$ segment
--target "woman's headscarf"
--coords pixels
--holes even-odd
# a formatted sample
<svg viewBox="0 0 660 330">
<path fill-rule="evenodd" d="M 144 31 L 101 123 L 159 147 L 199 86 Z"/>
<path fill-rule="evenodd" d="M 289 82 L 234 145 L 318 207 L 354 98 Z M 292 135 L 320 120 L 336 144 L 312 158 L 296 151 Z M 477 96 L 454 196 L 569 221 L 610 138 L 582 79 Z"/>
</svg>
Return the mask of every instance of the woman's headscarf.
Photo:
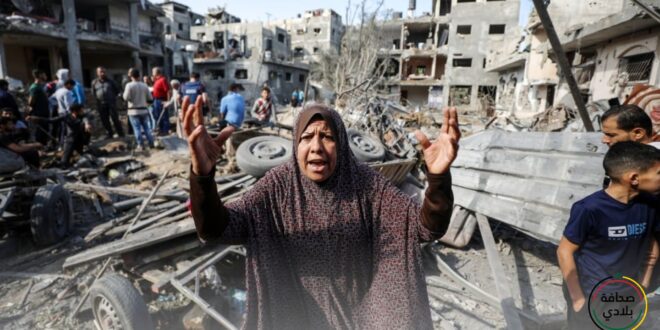
<svg viewBox="0 0 660 330">
<path fill-rule="evenodd" d="M 311 105 L 301 112 L 294 127 L 294 155 L 290 161 L 270 171 L 240 200 L 227 204 L 230 215 L 230 221 L 221 238 L 223 242 L 247 245 L 247 260 L 248 314 L 243 328 L 280 329 L 379 328 L 432 328 L 419 244 L 420 240 L 430 240 L 431 234 L 420 222 L 420 206 L 393 186 L 389 181 L 355 159 L 348 144 L 346 129 L 338 113 L 324 106 Z M 302 132 L 312 119 L 321 116 L 336 134 L 337 165 L 333 174 L 323 183 L 316 183 L 302 174 L 296 160 L 297 146 Z"/>
</svg>

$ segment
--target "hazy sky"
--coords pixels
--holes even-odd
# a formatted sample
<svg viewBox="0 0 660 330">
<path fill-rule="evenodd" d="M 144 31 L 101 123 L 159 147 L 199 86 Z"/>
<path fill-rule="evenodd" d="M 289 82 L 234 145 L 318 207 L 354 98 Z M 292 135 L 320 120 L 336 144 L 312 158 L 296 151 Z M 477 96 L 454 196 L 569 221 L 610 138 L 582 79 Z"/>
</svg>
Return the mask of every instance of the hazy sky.
<svg viewBox="0 0 660 330">
<path fill-rule="evenodd" d="M 352 8 L 351 12 L 355 13 L 355 8 L 362 0 L 278 0 L 274 1 L 258 0 L 178 0 L 178 2 L 188 5 L 194 11 L 204 15 L 209 7 L 221 6 L 225 6 L 228 12 L 244 20 L 253 21 L 263 21 L 295 17 L 298 13 L 302 13 L 306 10 L 324 8 L 331 8 L 337 12 L 346 21 L 346 10 L 350 2 Z M 407 12 L 408 0 L 384 0 L 383 9 L 389 9 L 396 11 Z M 521 24 L 525 24 L 527 20 L 529 12 L 533 6 L 530 0 L 521 0 L 521 6 Z M 416 11 L 418 15 L 424 12 L 431 12 L 432 8 L 432 0 L 417 0 Z M 373 9 L 377 6 L 378 0 L 367 0 L 367 7 Z M 160 0 L 155 0 L 155 2 L 160 2 Z"/>
</svg>

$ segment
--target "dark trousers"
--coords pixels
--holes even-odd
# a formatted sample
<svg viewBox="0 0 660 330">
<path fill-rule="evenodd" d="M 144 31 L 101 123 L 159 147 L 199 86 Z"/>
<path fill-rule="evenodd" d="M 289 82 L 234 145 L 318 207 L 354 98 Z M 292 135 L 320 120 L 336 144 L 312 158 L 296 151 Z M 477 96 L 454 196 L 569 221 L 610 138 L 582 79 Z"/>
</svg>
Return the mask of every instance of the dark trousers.
<svg viewBox="0 0 660 330">
<path fill-rule="evenodd" d="M 566 283 L 565 282 L 562 286 L 564 298 L 565 298 L 567 307 L 567 325 L 566 329 L 573 330 L 584 330 L 599 329 L 591 319 L 588 310 L 588 306 L 587 302 L 580 311 L 574 312 L 572 300 L 568 291 Z M 587 297 L 588 300 L 588 294 Z"/>
<path fill-rule="evenodd" d="M 32 166 L 36 168 L 40 168 L 40 159 L 39 154 L 37 150 L 30 150 L 23 152 L 19 153 L 19 155 L 23 158 L 25 162 Z"/>
<path fill-rule="evenodd" d="M 170 124 L 169 121 L 168 109 L 164 109 L 162 100 L 154 99 L 152 106 L 152 113 L 153 119 L 158 122 L 154 125 L 158 128 L 159 135 L 164 135 L 169 133 Z M 161 115 L 162 112 L 166 112 Z M 160 117 L 160 122 L 159 120 Z"/>
<path fill-rule="evenodd" d="M 124 136 L 124 131 L 121 124 L 116 107 L 114 105 L 106 104 L 99 104 L 98 109 L 101 121 L 109 137 L 113 136 L 114 132 L 111 124 L 111 120 L 118 135 L 122 137 Z"/>
<path fill-rule="evenodd" d="M 50 140 L 49 136 L 50 124 L 46 122 L 33 122 L 32 125 L 34 125 L 35 140 L 45 146 L 47 145 Z"/>
<path fill-rule="evenodd" d="M 67 137 L 64 141 L 63 155 L 61 161 L 62 167 L 66 168 L 70 166 L 70 160 L 72 156 L 74 151 L 78 151 L 78 154 L 82 154 L 84 146 L 85 146 L 89 143 L 90 137 L 89 133 L 85 132 L 80 136 L 76 138 Z"/>
</svg>

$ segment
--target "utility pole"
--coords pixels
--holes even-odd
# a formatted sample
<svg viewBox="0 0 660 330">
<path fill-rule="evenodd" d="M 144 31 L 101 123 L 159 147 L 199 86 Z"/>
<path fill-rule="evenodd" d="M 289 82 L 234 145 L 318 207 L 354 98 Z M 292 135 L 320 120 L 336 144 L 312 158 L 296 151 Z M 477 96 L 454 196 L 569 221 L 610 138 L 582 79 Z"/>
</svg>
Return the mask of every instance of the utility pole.
<svg viewBox="0 0 660 330">
<path fill-rule="evenodd" d="M 582 98 L 576 81 L 574 77 L 566 55 L 562 48 L 558 37 L 548 13 L 543 0 L 532 0 L 554 52 L 557 58 L 557 62 L 567 83 L 585 128 L 586 132 L 593 132 L 594 130 L 592 123 Z"/>
</svg>

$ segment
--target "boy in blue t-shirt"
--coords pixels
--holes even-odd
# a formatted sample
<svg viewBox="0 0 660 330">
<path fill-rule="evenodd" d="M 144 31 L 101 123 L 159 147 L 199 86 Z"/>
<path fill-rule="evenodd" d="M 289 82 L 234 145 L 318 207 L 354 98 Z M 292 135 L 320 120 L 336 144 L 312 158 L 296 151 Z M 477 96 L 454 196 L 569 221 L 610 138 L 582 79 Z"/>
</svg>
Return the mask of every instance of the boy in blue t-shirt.
<svg viewBox="0 0 660 330">
<path fill-rule="evenodd" d="M 609 187 L 592 194 L 577 202 L 572 207 L 570 216 L 557 250 L 559 264 L 565 283 L 565 297 L 567 301 L 569 329 L 590 329 L 594 327 L 588 313 L 586 304 L 589 294 L 597 283 L 605 278 L 619 274 L 639 279 L 642 272 L 652 271 L 653 267 L 646 259 L 652 238 L 660 241 L 659 201 L 656 195 L 660 192 L 660 150 L 648 145 L 635 142 L 619 142 L 611 147 L 604 157 L 603 164 L 606 173 L 612 180 Z"/>
</svg>

